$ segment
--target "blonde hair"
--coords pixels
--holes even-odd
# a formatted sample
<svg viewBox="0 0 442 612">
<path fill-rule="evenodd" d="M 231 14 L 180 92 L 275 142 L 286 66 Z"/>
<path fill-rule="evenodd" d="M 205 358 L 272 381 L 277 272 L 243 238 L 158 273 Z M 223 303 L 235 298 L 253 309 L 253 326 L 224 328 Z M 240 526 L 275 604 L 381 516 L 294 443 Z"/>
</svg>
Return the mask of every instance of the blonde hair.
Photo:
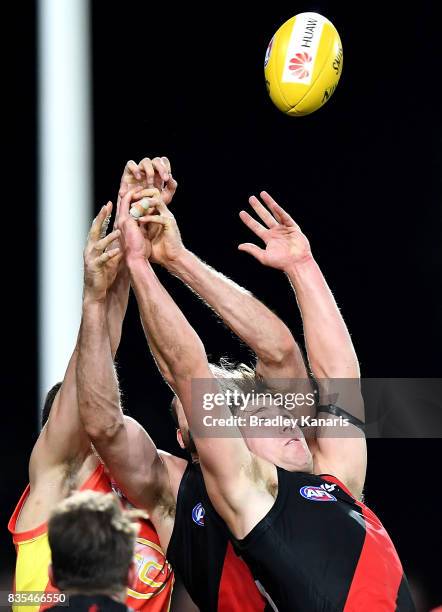
<svg viewBox="0 0 442 612">
<path fill-rule="evenodd" d="M 220 359 L 219 365 L 209 363 L 210 370 L 215 377 L 222 380 L 218 381 L 221 386 L 225 386 L 227 388 L 236 388 L 241 389 L 245 386 L 249 387 L 252 384 L 259 384 L 260 380 L 257 376 L 255 369 L 243 363 L 235 365 L 225 357 Z"/>
</svg>

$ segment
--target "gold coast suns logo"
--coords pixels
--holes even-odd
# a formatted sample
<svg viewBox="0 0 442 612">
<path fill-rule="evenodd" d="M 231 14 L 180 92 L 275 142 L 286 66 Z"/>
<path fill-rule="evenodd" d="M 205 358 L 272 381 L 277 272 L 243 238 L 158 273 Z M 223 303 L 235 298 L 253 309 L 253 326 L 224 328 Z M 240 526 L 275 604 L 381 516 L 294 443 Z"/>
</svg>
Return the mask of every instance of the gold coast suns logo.
<svg viewBox="0 0 442 612">
<path fill-rule="evenodd" d="M 149 522 L 140 519 L 140 529 L 139 536 L 136 540 L 134 557 L 135 571 L 135 577 L 128 589 L 127 593 L 129 598 L 132 598 L 131 609 L 139 609 L 143 607 L 143 602 L 159 595 L 168 585 L 173 576 L 172 568 L 166 559 L 163 551 L 159 544 L 148 539 L 154 532 Z M 127 509 L 133 508 L 118 487 L 115 482 L 111 482 L 113 491 L 120 497 L 123 505 Z"/>
<path fill-rule="evenodd" d="M 128 590 L 128 596 L 138 600 L 147 600 L 160 594 L 167 585 L 172 576 L 172 570 L 164 555 L 163 551 L 159 545 L 145 538 L 138 537 L 136 541 L 134 560 L 136 567 L 136 577 Z"/>
</svg>

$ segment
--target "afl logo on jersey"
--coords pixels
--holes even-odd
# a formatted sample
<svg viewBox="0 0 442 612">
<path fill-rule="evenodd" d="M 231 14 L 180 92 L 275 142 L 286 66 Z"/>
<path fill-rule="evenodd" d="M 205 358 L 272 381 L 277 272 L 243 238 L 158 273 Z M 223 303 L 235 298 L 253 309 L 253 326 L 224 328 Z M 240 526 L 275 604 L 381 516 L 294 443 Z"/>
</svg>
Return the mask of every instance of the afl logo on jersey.
<svg viewBox="0 0 442 612">
<path fill-rule="evenodd" d="M 192 518 L 195 523 L 200 526 L 204 526 L 204 522 L 205 510 L 201 502 L 200 502 L 193 508 L 192 513 Z"/>
<path fill-rule="evenodd" d="M 301 496 L 310 501 L 324 502 L 331 501 L 337 501 L 336 497 L 324 489 L 320 487 L 308 485 L 301 488 L 300 491 Z"/>
</svg>

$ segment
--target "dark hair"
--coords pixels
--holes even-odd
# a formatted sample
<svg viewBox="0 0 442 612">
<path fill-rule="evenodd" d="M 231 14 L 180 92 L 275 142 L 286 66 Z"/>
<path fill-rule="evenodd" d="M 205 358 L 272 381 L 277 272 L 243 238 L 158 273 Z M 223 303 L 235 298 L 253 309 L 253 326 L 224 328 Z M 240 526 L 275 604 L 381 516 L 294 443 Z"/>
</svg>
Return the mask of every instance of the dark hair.
<svg viewBox="0 0 442 612">
<path fill-rule="evenodd" d="M 61 388 L 62 382 L 58 382 L 50 389 L 46 396 L 45 402 L 41 414 L 41 427 L 43 428 L 47 421 L 55 398 L 60 388 Z"/>
<path fill-rule="evenodd" d="M 49 391 L 46 396 L 43 408 L 41 414 L 41 428 L 43 428 L 48 420 L 53 403 L 55 398 L 63 383 L 62 381 L 55 384 Z M 122 405 L 122 410 L 125 415 L 130 415 L 130 412 Z M 123 394 L 120 395 L 123 396 Z"/>
<path fill-rule="evenodd" d="M 129 569 L 133 558 L 138 525 L 133 519 L 147 515 L 140 511 L 124 511 L 118 499 L 113 493 L 105 494 L 89 491 L 81 491 L 62 501 L 51 515 L 48 526 L 48 536 L 52 557 L 52 567 L 55 586 L 61 590 L 78 591 L 84 594 L 102 592 L 116 594 L 127 587 Z"/>
</svg>

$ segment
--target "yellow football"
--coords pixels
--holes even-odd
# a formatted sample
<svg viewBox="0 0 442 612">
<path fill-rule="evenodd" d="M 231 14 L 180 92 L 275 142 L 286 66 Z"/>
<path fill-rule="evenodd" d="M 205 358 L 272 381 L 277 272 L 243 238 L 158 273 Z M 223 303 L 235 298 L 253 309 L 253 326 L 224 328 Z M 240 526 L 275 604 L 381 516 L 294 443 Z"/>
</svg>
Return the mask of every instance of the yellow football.
<svg viewBox="0 0 442 612">
<path fill-rule="evenodd" d="M 320 14 L 309 12 L 298 14 L 287 21 L 279 28 L 269 43 L 265 57 L 265 79 L 268 92 L 274 104 L 284 113 L 291 116 L 300 116 L 310 114 L 322 106 L 331 96 L 336 88 L 342 72 L 343 60 L 343 51 L 339 34 L 331 22 Z"/>
</svg>

